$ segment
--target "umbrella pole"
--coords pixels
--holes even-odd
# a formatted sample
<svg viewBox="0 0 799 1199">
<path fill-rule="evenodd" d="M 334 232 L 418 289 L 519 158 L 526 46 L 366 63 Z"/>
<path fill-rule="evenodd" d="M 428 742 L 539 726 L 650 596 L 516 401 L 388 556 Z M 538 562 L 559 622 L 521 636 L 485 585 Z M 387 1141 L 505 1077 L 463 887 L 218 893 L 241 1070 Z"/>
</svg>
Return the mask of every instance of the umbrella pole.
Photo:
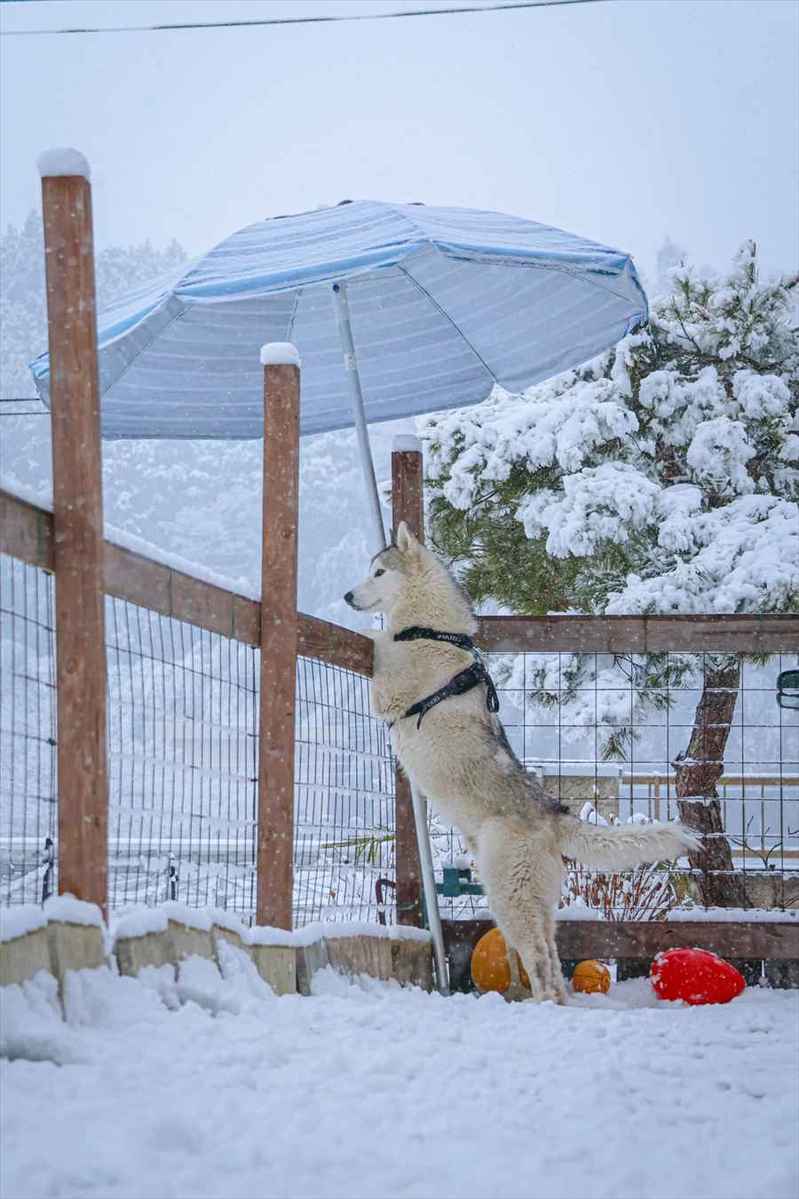
<svg viewBox="0 0 799 1199">
<path fill-rule="evenodd" d="M 386 541 L 371 449 L 366 422 L 363 396 L 352 333 L 349 309 L 345 283 L 333 283 L 333 290 L 339 334 L 344 355 L 345 366 L 350 383 L 353 412 L 373 532 L 373 547 L 375 554 L 385 547 Z"/>
<path fill-rule="evenodd" d="M 427 918 L 432 940 L 438 990 L 443 995 L 449 995 L 449 989 L 444 940 L 435 881 L 432 853 L 427 820 L 427 801 L 412 781 L 410 786 L 423 888 Z"/>
<path fill-rule="evenodd" d="M 332 285 L 339 333 L 352 395 L 352 404 L 373 528 L 373 536 L 375 553 L 385 547 L 386 541 L 373 461 L 366 423 L 363 396 L 353 338 L 345 283 L 339 282 Z M 413 784 L 411 791 L 425 904 L 433 942 L 438 988 L 442 994 L 448 994 L 448 982 L 443 937 L 427 822 L 427 801 Z"/>
</svg>

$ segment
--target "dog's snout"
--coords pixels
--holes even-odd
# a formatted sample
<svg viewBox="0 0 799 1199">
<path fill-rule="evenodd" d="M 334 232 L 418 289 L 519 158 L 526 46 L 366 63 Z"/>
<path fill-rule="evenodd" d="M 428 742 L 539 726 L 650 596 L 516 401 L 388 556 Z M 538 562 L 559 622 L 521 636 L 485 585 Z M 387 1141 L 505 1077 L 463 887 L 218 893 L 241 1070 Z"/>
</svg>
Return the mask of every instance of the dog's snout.
<svg viewBox="0 0 799 1199">
<path fill-rule="evenodd" d="M 350 589 L 344 596 L 344 599 L 346 603 L 353 607 L 353 593 Z"/>
</svg>

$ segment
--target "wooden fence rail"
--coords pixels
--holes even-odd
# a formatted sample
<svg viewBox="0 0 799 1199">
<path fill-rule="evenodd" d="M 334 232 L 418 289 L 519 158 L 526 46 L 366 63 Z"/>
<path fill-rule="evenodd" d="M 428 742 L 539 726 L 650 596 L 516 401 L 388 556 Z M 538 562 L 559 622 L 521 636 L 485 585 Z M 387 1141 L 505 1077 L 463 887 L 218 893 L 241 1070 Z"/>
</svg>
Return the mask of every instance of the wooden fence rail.
<svg viewBox="0 0 799 1199">
<path fill-rule="evenodd" d="M 578 652 L 621 653 L 672 650 L 684 652 L 799 653 L 799 616 L 791 614 L 761 615 L 739 615 L 610 617 L 557 616 L 541 617 L 481 617 L 479 623 L 480 647 L 489 652 Z M 104 589 L 106 593 L 252 646 L 260 645 L 260 602 L 181 572 L 107 540 L 104 544 Z M 52 513 L 0 488 L 0 551 L 48 571 L 54 570 Z M 298 631 L 298 653 L 368 676 L 372 673 L 372 638 L 300 612 Z"/>
<path fill-rule="evenodd" d="M 259 602 L 187 574 L 106 540 L 103 547 L 103 588 L 106 594 L 145 607 L 151 611 L 254 646 L 261 644 L 261 611 Z M 50 572 L 54 570 L 52 513 L 0 488 L 0 552 Z M 298 654 L 370 677 L 372 670 L 372 642 L 369 637 L 323 620 L 300 613 L 298 617 Z"/>
<path fill-rule="evenodd" d="M 641 921 L 557 920 L 555 925 L 558 950 L 562 960 L 613 959 L 647 964 L 660 952 L 673 948 L 703 948 L 725 958 L 740 961 L 792 964 L 783 972 L 790 985 L 795 986 L 799 981 L 794 963 L 799 962 L 799 920 L 787 917 L 781 921 L 707 921 L 701 920 Z M 494 926 L 489 920 L 444 920 L 443 925 L 453 989 L 468 989 L 471 954 L 477 940 Z"/>
</svg>

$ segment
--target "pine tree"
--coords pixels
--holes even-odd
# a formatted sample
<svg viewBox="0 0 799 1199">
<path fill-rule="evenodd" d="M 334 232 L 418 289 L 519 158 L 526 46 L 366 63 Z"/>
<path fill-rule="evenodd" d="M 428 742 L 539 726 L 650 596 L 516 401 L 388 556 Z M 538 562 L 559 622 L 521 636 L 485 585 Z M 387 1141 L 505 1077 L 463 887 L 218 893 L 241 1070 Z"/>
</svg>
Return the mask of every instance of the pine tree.
<svg viewBox="0 0 799 1199">
<path fill-rule="evenodd" d="M 725 279 L 706 276 L 685 265 L 669 270 L 672 291 L 653 306 L 650 324 L 589 365 L 534 388 L 522 397 L 497 396 L 473 409 L 428 420 L 422 430 L 428 444 L 434 543 L 459 567 L 464 582 L 477 601 L 491 599 L 521 613 L 575 610 L 590 613 L 778 612 L 799 610 L 799 343 L 795 321 L 796 276 L 765 283 L 758 278 L 756 245 L 746 242 Z M 711 836 L 697 860 L 719 872 L 732 870 L 731 851 L 723 832 L 717 789 L 740 683 L 740 659 L 729 655 L 703 655 L 700 697 L 688 746 L 674 761 L 678 802 L 683 820 Z M 670 705 L 670 688 L 684 686 L 697 674 L 696 658 L 671 654 L 631 656 L 624 663 L 638 707 Z M 579 690 L 595 668 L 593 656 L 575 655 L 568 661 L 556 688 L 545 664 L 536 672 L 534 698 L 540 703 L 579 702 Z M 608 712 L 603 747 L 606 757 L 624 757 L 635 731 L 620 712 Z M 729 873 L 706 876 L 705 902 L 746 904 L 742 889 Z"/>
<path fill-rule="evenodd" d="M 688 256 L 685 251 L 667 235 L 657 253 L 656 266 L 656 281 L 657 295 L 665 294 L 671 290 L 671 272 L 686 262 Z"/>
</svg>

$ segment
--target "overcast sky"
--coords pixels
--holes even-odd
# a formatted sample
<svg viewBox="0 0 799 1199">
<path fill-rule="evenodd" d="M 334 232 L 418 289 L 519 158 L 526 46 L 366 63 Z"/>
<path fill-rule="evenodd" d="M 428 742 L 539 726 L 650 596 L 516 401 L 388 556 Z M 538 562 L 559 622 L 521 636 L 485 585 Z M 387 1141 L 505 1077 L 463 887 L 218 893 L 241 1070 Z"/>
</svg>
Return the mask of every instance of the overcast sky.
<svg viewBox="0 0 799 1199">
<path fill-rule="evenodd" d="M 799 263 L 799 7 L 790 0 L 610 0 L 592 5 L 349 24 L 250 29 L 2 38 L 2 224 L 19 223 L 38 201 L 37 153 L 47 146 L 73 144 L 92 162 L 98 244 L 178 239 L 194 254 L 256 219 L 350 198 L 425 201 L 504 210 L 540 220 L 630 251 L 648 273 L 665 233 L 685 246 L 697 261 L 722 267 L 743 237 L 756 237 L 768 269 L 789 269 Z M 66 25 L 233 19 L 267 15 L 360 13 L 435 6 L 428 0 L 46 0 L 7 3 L 0 5 L 3 31 Z"/>
</svg>

